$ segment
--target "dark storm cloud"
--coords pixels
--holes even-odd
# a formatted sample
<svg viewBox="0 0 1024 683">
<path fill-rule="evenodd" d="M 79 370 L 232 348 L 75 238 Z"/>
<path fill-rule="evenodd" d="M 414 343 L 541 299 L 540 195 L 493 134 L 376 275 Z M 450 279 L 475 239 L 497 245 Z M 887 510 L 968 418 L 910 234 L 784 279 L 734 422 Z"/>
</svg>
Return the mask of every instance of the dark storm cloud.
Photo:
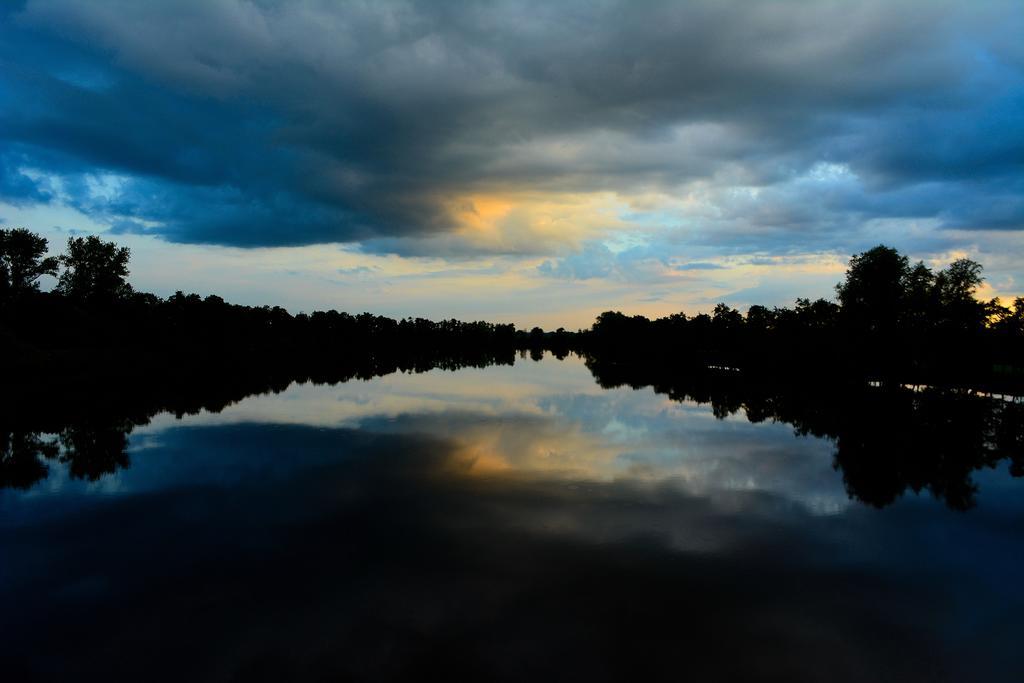
<svg viewBox="0 0 1024 683">
<path fill-rule="evenodd" d="M 686 192 L 697 182 L 717 210 L 714 219 L 694 218 L 695 228 L 724 243 L 800 244 L 811 230 L 826 244 L 874 218 L 930 218 L 948 228 L 1024 228 L 1024 47 L 1024 13 L 1018 3 L 839 2 L 369 3 L 272 2 L 98 3 L 32 0 L 0 20 L 0 196 L 10 202 L 66 201 L 123 231 L 151 231 L 172 240 L 252 246 L 369 240 L 411 253 L 405 239 L 438 237 L 455 227 L 447 203 L 472 192 Z M 836 189 L 805 182 L 822 163 L 844 168 L 850 177 Z M 115 196 L 97 195 L 82 178 L 89 173 L 122 177 Z M 736 201 L 732 189 L 754 186 L 769 193 L 763 201 Z M 424 242 L 443 253 L 460 249 L 451 239 Z"/>
</svg>

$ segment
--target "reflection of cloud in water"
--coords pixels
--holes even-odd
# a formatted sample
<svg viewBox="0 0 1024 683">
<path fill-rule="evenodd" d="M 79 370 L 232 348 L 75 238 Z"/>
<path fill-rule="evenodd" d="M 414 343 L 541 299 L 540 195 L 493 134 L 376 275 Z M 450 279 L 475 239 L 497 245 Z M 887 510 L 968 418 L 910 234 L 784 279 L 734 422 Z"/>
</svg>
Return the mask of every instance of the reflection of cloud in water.
<svg viewBox="0 0 1024 683">
<path fill-rule="evenodd" d="M 249 397 L 216 413 L 205 412 L 188 418 L 188 424 L 222 424 L 236 422 L 266 422 L 329 426 L 357 426 L 363 418 L 412 414 L 426 414 L 463 409 L 489 414 L 541 412 L 538 403 L 541 398 L 562 392 L 598 394 L 602 391 L 580 359 L 571 357 L 559 362 L 549 356 L 543 362 L 521 361 L 514 366 L 490 366 L 486 368 L 463 368 L 456 372 L 437 369 L 422 373 L 397 373 L 364 381 L 360 380 L 334 385 L 294 384 L 282 394 L 267 394 Z M 157 430 L 175 423 L 174 416 L 164 415 L 154 419 L 146 429 Z"/>
<path fill-rule="evenodd" d="M 219 413 L 187 417 L 183 423 L 191 426 L 255 422 L 294 423 L 325 427 L 355 427 L 377 433 L 423 434 L 451 440 L 469 476 L 491 476 L 501 473 L 542 473 L 550 477 L 606 481 L 616 480 L 665 481 L 695 492 L 761 490 L 779 493 L 818 512 L 834 512 L 846 506 L 849 500 L 831 465 L 831 444 L 814 439 L 796 439 L 789 427 L 777 424 L 751 424 L 739 417 L 716 421 L 709 407 L 671 401 L 648 390 L 601 390 L 579 359 L 561 362 L 548 358 L 543 361 L 452 372 L 436 371 L 420 374 L 401 374 L 331 386 L 297 385 L 280 394 L 251 397 Z M 164 415 L 133 435 L 133 450 L 170 425 L 181 424 Z M 139 452 L 138 468 L 146 455 Z"/>
<path fill-rule="evenodd" d="M 1008 663 L 968 656 L 984 641 L 996 651 L 1012 652 L 1010 631 L 997 628 L 1008 600 L 1020 607 L 1020 595 L 976 592 L 984 576 L 950 578 L 941 559 L 955 540 L 967 551 L 976 537 L 952 527 L 941 539 L 925 532 L 935 520 L 904 506 L 882 517 L 858 508 L 823 518 L 771 492 L 742 490 L 703 496 L 669 482 L 558 477 L 523 468 L 476 477 L 459 441 L 470 415 L 451 412 L 436 429 L 456 429 L 451 438 L 422 433 L 431 417 L 399 418 L 392 433 L 363 429 L 241 424 L 166 430 L 157 455 L 183 476 L 148 495 L 124 496 L 56 521 L 38 520 L 26 535 L 0 532 L 0 547 L 17 561 L 7 566 L 0 599 L 31 594 L 33 612 L 75 633 L 35 639 L 24 601 L 11 600 L 0 620 L 14 654 L 8 666 L 43 661 L 56 678 L 71 671 L 86 678 L 179 680 L 194 671 L 222 672 L 224 679 L 333 677 L 377 680 L 445 675 L 445 679 L 637 679 L 754 680 L 771 671 L 774 680 L 810 681 L 985 679 Z M 507 421 L 501 448 L 524 450 L 511 434 L 552 422 L 531 416 Z M 996 525 L 996 547 L 1015 547 L 1020 530 Z M 975 636 L 960 629 L 967 611 L 978 628 Z M 90 629 L 76 628 L 81 609 L 90 610 Z M 123 474 L 127 481 L 150 467 L 140 463 Z M 968 605 L 957 594 L 970 589 L 977 599 Z"/>
</svg>

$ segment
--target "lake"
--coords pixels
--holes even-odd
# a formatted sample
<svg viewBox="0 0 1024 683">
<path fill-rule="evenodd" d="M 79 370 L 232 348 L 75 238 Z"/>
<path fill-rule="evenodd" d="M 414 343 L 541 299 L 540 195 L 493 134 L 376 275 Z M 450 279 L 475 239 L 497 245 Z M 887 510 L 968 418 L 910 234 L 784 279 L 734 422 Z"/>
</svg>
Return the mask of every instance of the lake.
<svg viewBox="0 0 1024 683">
<path fill-rule="evenodd" d="M 1024 621 L 1024 492 L 1018 403 L 911 388 L 839 390 L 833 395 L 737 386 L 727 373 L 691 382 L 631 382 L 621 369 L 588 367 L 580 358 L 544 358 L 488 367 L 395 374 L 335 384 L 292 383 L 283 391 L 248 396 L 217 411 L 102 416 L 85 405 L 62 425 L 36 427 L 6 417 L 0 512 L 0 651 L 5 680 L 197 681 L 458 679 L 497 680 L 1020 681 L 1018 654 Z"/>
</svg>

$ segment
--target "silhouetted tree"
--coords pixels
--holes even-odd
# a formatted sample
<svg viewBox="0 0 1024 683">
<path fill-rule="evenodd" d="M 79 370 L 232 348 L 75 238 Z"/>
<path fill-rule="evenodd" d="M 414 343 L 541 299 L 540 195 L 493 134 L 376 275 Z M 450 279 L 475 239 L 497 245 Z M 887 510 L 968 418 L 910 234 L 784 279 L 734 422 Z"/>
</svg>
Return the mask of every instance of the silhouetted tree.
<svg viewBox="0 0 1024 683">
<path fill-rule="evenodd" d="M 39 288 L 38 279 L 44 275 L 57 275 L 58 257 L 46 257 L 48 241 L 44 238 L 25 229 L 0 229 L 0 295 L 15 295 L 28 291 L 35 291 Z"/>
<path fill-rule="evenodd" d="M 741 329 L 744 321 L 741 313 L 737 310 L 724 303 L 720 303 L 715 306 L 712 315 L 712 323 L 715 329 L 721 333 L 733 333 Z"/>
<path fill-rule="evenodd" d="M 65 269 L 59 279 L 56 291 L 68 297 L 79 300 L 101 302 L 123 298 L 131 294 L 131 288 L 126 279 L 129 273 L 128 265 L 131 251 L 126 247 L 119 247 L 114 243 L 104 241 L 95 236 L 68 238 L 67 253 L 59 257 Z"/>
<path fill-rule="evenodd" d="M 746 324 L 750 330 L 764 333 L 774 325 L 774 312 L 762 305 L 753 305 L 748 308 L 746 319 Z"/>
<path fill-rule="evenodd" d="M 892 248 L 880 245 L 852 257 L 844 281 L 836 286 L 843 314 L 856 329 L 869 333 L 888 332 L 895 328 L 903 306 L 905 281 L 909 271 L 908 259 Z"/>
<path fill-rule="evenodd" d="M 935 278 L 935 288 L 942 313 L 938 321 L 953 331 L 970 332 L 979 330 L 984 324 L 986 316 L 985 305 L 975 297 L 976 290 L 983 281 L 981 265 L 969 259 L 958 259 L 937 274 Z"/>
<path fill-rule="evenodd" d="M 1002 306 L 998 298 L 992 300 L 988 305 L 987 317 L 990 319 L 992 328 L 999 336 L 1004 338 L 1008 341 L 1024 342 L 1024 297 L 1016 297 L 1011 308 Z"/>
<path fill-rule="evenodd" d="M 923 262 L 919 262 L 909 269 L 904 280 L 904 304 L 902 322 L 907 327 L 908 331 L 919 332 L 925 332 L 933 324 L 935 315 L 939 307 L 939 299 L 935 284 L 935 275 Z"/>
<path fill-rule="evenodd" d="M 834 328 L 841 310 L 839 306 L 832 302 L 825 299 L 818 299 L 813 302 L 805 298 L 797 298 L 795 310 L 797 320 L 804 330 L 828 330 Z"/>
</svg>

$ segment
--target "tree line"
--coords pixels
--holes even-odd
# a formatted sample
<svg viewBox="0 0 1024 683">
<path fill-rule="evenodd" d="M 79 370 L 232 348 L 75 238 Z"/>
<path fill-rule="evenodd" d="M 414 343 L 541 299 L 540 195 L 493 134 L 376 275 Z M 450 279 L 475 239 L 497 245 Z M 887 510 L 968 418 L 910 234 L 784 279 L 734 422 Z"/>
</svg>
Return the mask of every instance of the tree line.
<svg viewBox="0 0 1024 683">
<path fill-rule="evenodd" d="M 218 296 L 178 292 L 165 298 L 133 289 L 128 282 L 130 250 L 94 236 L 68 238 L 66 253 L 49 257 L 47 239 L 23 229 L 0 230 L 0 363 L 6 363 L 7 376 L 33 380 L 43 371 L 65 378 L 89 374 L 90 368 L 101 367 L 105 373 L 131 372 L 132 368 L 165 365 L 199 368 L 212 364 L 260 365 L 294 373 L 316 374 L 315 364 L 334 376 L 353 364 L 374 375 L 392 368 L 406 370 L 513 362 L 516 349 L 528 345 L 529 334 L 513 325 L 416 318 L 395 319 L 366 313 L 356 315 L 332 310 L 293 314 L 278 306 L 245 306 L 228 303 Z M 40 290 L 43 275 L 58 278 L 50 292 Z"/>
<path fill-rule="evenodd" d="M 46 239 L 25 229 L 0 229 L 0 358 L 30 374 L 43 366 L 73 372 L 98 359 L 125 366 L 144 362 L 221 363 L 226 359 L 277 366 L 350 363 L 356 354 L 365 367 L 409 369 L 511 361 L 518 350 L 539 358 L 546 349 L 561 357 L 571 352 L 621 363 L 649 364 L 661 369 L 721 366 L 784 376 L 803 373 L 864 377 L 1024 383 L 1024 297 L 1008 304 L 976 298 L 983 280 L 981 264 L 961 258 L 936 271 L 882 244 L 853 257 L 834 299 L 797 299 L 793 307 L 752 306 L 744 313 L 722 302 L 710 312 L 689 316 L 681 312 L 653 320 L 616 311 L 602 312 L 589 330 L 521 330 L 510 324 L 415 318 L 396 319 L 365 313 L 356 315 L 332 310 L 293 314 L 278 306 L 235 306 L 214 295 L 176 293 L 166 298 L 134 290 L 128 282 L 130 249 L 94 236 L 69 237 L 65 253 L 51 257 Z M 52 291 L 41 291 L 40 281 L 45 275 L 57 278 Z"/>
<path fill-rule="evenodd" d="M 1009 306 L 996 299 L 981 301 L 976 295 L 983 281 L 981 264 L 962 258 L 935 272 L 922 262 L 911 265 L 908 258 L 892 248 L 881 245 L 852 257 L 843 281 L 836 285 L 837 300 L 798 298 L 794 307 L 751 306 L 745 314 L 721 302 L 711 313 L 690 317 L 680 313 L 652 320 L 616 312 L 602 312 L 586 337 L 587 352 L 629 363 L 686 364 L 692 361 L 753 371 L 806 372 L 914 380 L 931 379 L 970 380 L 997 378 L 1015 384 L 1024 374 L 1024 298 L 1017 297 Z M 643 355 L 635 354 L 637 347 L 646 350 Z"/>
</svg>

